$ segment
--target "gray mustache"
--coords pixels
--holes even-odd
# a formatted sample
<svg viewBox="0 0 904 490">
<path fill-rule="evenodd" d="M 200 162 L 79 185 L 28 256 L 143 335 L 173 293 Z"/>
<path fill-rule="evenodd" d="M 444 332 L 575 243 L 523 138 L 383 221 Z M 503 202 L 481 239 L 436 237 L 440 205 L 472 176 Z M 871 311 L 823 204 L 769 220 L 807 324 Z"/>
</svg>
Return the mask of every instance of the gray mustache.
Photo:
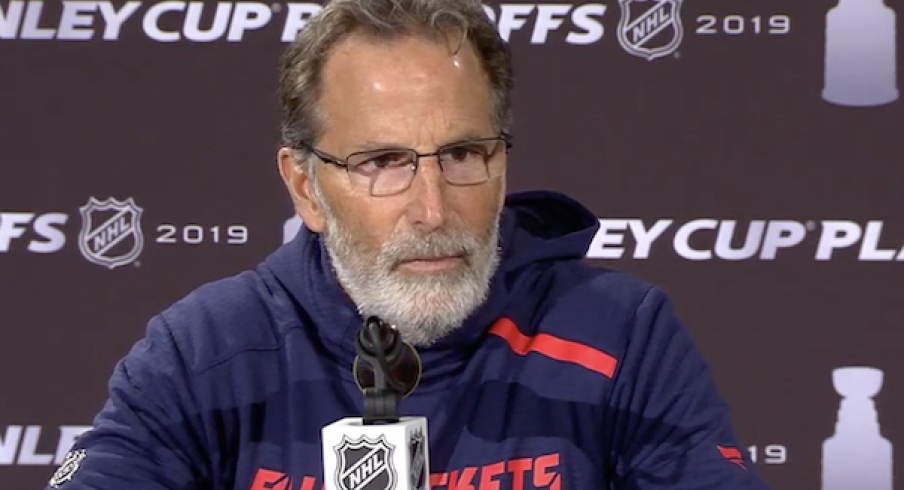
<svg viewBox="0 0 904 490">
<path fill-rule="evenodd" d="M 450 256 L 460 256 L 469 257 L 479 246 L 478 240 L 458 233 L 454 234 L 433 235 L 417 237 L 406 237 L 402 240 L 394 241 L 384 248 L 382 255 L 387 258 L 391 263 L 395 263 L 416 258 L 436 258 Z"/>
</svg>

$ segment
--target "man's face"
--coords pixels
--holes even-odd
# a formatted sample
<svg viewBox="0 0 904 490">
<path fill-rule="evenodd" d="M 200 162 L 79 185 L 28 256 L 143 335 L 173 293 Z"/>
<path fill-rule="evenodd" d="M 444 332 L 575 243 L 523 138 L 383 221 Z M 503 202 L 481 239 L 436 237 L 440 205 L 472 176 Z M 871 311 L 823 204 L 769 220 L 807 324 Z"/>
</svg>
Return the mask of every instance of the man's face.
<svg viewBox="0 0 904 490">
<path fill-rule="evenodd" d="M 313 200 L 320 212 L 305 221 L 323 235 L 341 283 L 364 315 L 377 315 L 396 325 L 408 342 L 425 346 L 457 327 L 486 297 L 489 281 L 497 265 L 498 218 L 504 197 L 504 171 L 482 185 L 458 186 L 445 182 L 436 157 L 422 158 L 410 188 L 394 195 L 374 197 L 367 187 L 353 186 L 344 168 L 318 162 L 317 183 L 312 182 Z M 319 150 L 342 159 L 360 150 L 380 148 L 410 148 L 422 153 L 435 152 L 441 146 L 469 139 L 498 137 L 492 124 L 490 86 L 470 45 L 453 56 L 448 46 L 413 37 L 379 45 L 366 38 L 354 36 L 337 46 L 324 67 L 320 108 L 327 121 L 323 138 L 314 145 Z M 501 147 L 492 160 L 504 170 L 505 150 Z"/>
</svg>

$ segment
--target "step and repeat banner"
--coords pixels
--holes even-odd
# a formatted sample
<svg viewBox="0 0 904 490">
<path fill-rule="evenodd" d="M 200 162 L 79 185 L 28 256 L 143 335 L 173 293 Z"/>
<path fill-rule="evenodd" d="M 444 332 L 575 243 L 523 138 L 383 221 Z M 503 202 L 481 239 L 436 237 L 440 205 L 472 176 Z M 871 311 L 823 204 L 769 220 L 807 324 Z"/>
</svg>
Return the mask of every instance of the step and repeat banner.
<svg viewBox="0 0 904 490">
<path fill-rule="evenodd" d="M 511 157 L 511 189 L 549 188 L 569 193 L 597 213 L 602 227 L 586 253 L 591 264 L 632 272 L 667 289 L 713 367 L 720 388 L 732 406 L 736 427 L 759 471 L 776 490 L 904 490 L 904 264 L 904 102 L 901 98 L 903 0 L 606 0 L 601 3 L 486 3 L 487 11 L 513 46 L 517 73 L 515 148 Z M 42 488 L 75 437 L 87 428 L 106 397 L 106 381 L 116 361 L 143 335 L 147 319 L 201 284 L 252 267 L 298 229 L 276 170 L 278 119 L 276 69 L 279 53 L 321 5 L 307 2 L 57 1 L 0 1 L 0 465 L 0 488 Z"/>
</svg>

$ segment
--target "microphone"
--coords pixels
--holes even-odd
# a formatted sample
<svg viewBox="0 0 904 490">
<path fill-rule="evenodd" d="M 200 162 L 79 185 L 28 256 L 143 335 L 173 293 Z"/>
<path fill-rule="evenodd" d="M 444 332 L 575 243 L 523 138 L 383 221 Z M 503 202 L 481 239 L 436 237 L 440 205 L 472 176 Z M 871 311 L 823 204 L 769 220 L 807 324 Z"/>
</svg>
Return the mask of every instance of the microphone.
<svg viewBox="0 0 904 490">
<path fill-rule="evenodd" d="M 421 361 L 415 349 L 409 344 L 403 341 L 398 331 L 392 326 L 377 317 L 372 316 L 367 319 L 358 333 L 356 347 L 357 355 L 353 363 L 353 372 L 356 383 L 365 396 L 364 424 L 391 423 L 398 422 L 399 418 L 396 412 L 397 401 L 411 393 L 419 383 L 422 371 Z"/>
<path fill-rule="evenodd" d="M 402 340 L 397 328 L 372 315 L 366 319 L 356 338 L 356 355 L 352 368 L 354 380 L 364 396 L 364 417 L 345 417 L 322 428 L 324 479 L 324 490 L 430 490 L 429 477 L 429 454 L 427 440 L 427 419 L 422 416 L 399 417 L 397 410 L 399 400 L 409 395 L 418 386 L 422 372 L 422 364 L 416 349 Z"/>
</svg>

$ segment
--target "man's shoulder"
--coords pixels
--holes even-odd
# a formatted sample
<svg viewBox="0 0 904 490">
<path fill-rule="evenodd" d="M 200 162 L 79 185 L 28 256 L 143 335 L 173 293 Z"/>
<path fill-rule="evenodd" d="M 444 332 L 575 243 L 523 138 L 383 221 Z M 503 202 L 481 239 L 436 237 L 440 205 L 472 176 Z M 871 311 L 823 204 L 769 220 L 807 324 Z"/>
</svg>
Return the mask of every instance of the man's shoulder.
<svg viewBox="0 0 904 490">
<path fill-rule="evenodd" d="M 590 264 L 585 261 L 567 261 L 550 269 L 554 286 L 555 305 L 558 309 L 579 308 L 574 312 L 578 314 L 597 312 L 624 317 L 632 315 L 643 301 L 651 294 L 662 295 L 661 289 L 652 283 L 635 274 Z"/>
<path fill-rule="evenodd" d="M 164 330 L 179 353 L 191 366 L 193 370 L 200 371 L 244 351 L 257 350 L 274 350 L 282 346 L 287 316 L 292 315 L 292 302 L 288 294 L 265 269 L 258 268 L 247 270 L 200 285 L 156 315 L 151 321 L 150 329 L 158 328 Z"/>
<path fill-rule="evenodd" d="M 549 270 L 551 282 L 538 315 L 539 321 L 537 327 L 541 332 L 587 345 L 615 355 L 623 351 L 633 335 L 649 317 L 642 309 L 661 306 L 668 299 L 661 288 L 635 274 L 589 264 L 583 261 L 574 261 L 556 265 Z"/>
</svg>

